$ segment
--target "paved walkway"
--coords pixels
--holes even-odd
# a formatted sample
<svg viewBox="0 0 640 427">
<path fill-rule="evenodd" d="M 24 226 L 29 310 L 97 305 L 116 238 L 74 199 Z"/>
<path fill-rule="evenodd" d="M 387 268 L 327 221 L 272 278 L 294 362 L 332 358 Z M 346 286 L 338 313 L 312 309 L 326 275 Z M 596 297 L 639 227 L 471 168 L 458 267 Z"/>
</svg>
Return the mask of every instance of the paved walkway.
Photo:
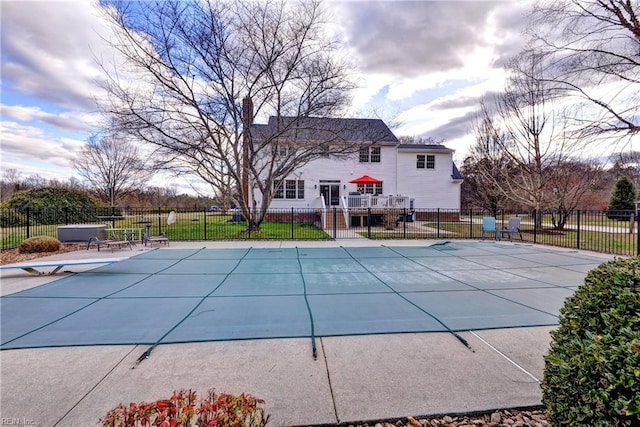
<svg viewBox="0 0 640 427">
<path fill-rule="evenodd" d="M 147 401 L 169 397 L 174 389 L 189 388 L 203 393 L 212 386 L 221 392 L 239 393 L 248 392 L 266 400 L 266 410 L 272 416 L 270 426 L 329 424 L 342 422 L 488 410 L 540 404 L 539 382 L 543 371 L 543 356 L 549 344 L 549 327 L 533 327 L 464 332 L 460 334 L 470 343 L 471 351 L 448 333 L 372 335 L 318 338 L 318 359 L 311 358 L 310 339 L 274 339 L 161 345 L 154 350 L 150 358 L 137 365 L 136 360 L 147 347 L 136 345 L 8 350 L 0 352 L 0 412 L 4 424 L 42 426 L 91 426 L 110 409 L 120 403 Z M 396 241 L 340 240 L 331 242 L 171 242 L 171 248 L 228 247 L 363 246 L 425 246 L 435 242 L 425 241 Z M 2 295 L 48 282 L 52 277 L 27 275 L 23 271 L 2 271 Z M 91 250 L 59 255 L 55 258 L 114 256 L 112 252 Z M 134 255 L 149 248 L 138 247 L 131 253 L 127 250 L 116 251 L 118 256 Z M 73 267 L 75 272 L 88 267 Z M 511 245 L 506 242 L 486 244 Z M 602 256 L 603 262 L 612 257 Z"/>
</svg>

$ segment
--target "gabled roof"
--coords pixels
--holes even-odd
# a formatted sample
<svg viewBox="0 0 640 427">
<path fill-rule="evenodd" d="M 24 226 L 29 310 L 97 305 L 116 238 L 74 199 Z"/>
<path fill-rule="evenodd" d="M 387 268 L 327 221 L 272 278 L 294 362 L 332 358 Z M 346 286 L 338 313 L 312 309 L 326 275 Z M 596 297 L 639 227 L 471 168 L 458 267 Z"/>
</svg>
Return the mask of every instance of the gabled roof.
<svg viewBox="0 0 640 427">
<path fill-rule="evenodd" d="M 323 142 L 356 142 L 397 144 L 399 142 L 396 137 L 382 120 L 376 119 L 330 118 L 308 117 L 301 118 L 287 117 L 280 117 L 280 127 L 278 127 L 278 117 L 271 116 L 267 124 L 252 124 L 250 129 L 253 139 L 263 140 L 274 136 L 279 132 L 279 138 L 292 141 Z"/>
<path fill-rule="evenodd" d="M 464 180 L 464 178 L 456 166 L 454 162 L 453 164 L 453 168 L 451 178 L 454 180 Z"/>
</svg>

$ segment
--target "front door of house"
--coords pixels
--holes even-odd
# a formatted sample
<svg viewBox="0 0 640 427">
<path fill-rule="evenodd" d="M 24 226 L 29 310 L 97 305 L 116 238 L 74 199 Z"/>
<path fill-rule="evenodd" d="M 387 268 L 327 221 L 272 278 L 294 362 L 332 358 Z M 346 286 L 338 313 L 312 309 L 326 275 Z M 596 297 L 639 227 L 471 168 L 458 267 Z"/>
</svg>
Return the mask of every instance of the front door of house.
<svg viewBox="0 0 640 427">
<path fill-rule="evenodd" d="M 320 186 L 320 193 L 324 200 L 325 206 L 340 206 L 340 186 L 339 181 L 334 182 L 328 181 L 321 181 Z"/>
</svg>

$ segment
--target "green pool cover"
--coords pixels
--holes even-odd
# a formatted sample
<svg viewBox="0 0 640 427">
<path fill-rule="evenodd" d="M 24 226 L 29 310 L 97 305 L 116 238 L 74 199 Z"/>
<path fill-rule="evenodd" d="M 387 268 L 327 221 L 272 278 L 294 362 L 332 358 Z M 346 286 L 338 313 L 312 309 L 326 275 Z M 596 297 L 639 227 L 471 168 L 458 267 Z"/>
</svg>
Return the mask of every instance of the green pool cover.
<svg viewBox="0 0 640 427">
<path fill-rule="evenodd" d="M 525 245 L 502 245 L 485 242 L 457 242 L 421 247 L 292 248 L 284 249 L 163 249 L 151 251 L 121 262 L 63 278 L 41 286 L 0 298 L 2 349 L 63 346 L 123 344 L 157 344 L 225 340 L 325 336 L 390 333 L 458 331 L 557 324 L 558 312 L 564 301 L 583 280 L 587 271 L 602 263 L 601 258 Z"/>
</svg>

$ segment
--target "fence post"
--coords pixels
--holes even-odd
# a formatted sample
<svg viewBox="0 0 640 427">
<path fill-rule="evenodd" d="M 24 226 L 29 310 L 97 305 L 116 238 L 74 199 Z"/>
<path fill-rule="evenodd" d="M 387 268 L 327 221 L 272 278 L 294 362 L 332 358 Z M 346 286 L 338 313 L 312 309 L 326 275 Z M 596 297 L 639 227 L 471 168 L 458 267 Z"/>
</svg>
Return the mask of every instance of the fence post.
<svg viewBox="0 0 640 427">
<path fill-rule="evenodd" d="M 576 240 L 577 238 L 576 245 L 576 249 L 580 249 L 581 237 L 581 212 L 582 211 L 578 210 L 576 211 L 577 215 L 577 229 Z"/>
<path fill-rule="evenodd" d="M 371 239 L 371 209 L 369 206 L 367 209 L 367 235 L 368 239 Z"/>
<path fill-rule="evenodd" d="M 158 234 L 160 234 L 162 233 L 161 226 L 161 207 L 158 207 L 158 214 L 157 218 L 158 226 Z M 115 220 L 114 221 L 115 223 Z"/>
<path fill-rule="evenodd" d="M 30 208 L 28 207 L 26 207 L 26 238 L 30 238 Z"/>
<path fill-rule="evenodd" d="M 294 209 L 295 208 L 291 207 L 291 239 L 294 239 Z"/>
<path fill-rule="evenodd" d="M 407 213 L 407 209 L 405 206 L 403 209 L 403 238 L 406 239 L 406 235 Z"/>
<path fill-rule="evenodd" d="M 207 209 L 205 206 L 203 209 L 204 225 L 203 229 L 204 233 L 204 239 L 206 242 L 207 238 Z"/>
<path fill-rule="evenodd" d="M 636 221 L 638 221 L 638 226 L 636 242 L 636 255 L 640 257 L 640 204 L 637 202 L 635 202 L 636 206 Z"/>
<path fill-rule="evenodd" d="M 113 206 L 112 205 L 111 210 L 112 224 L 112 228 L 115 228 L 115 207 Z"/>
<path fill-rule="evenodd" d="M 335 206 L 331 209 L 333 209 L 333 213 L 332 211 L 333 217 L 333 238 L 336 239 L 337 237 L 337 211 Z"/>
<path fill-rule="evenodd" d="M 437 208 L 437 216 L 436 220 L 437 226 L 437 236 L 436 236 L 439 240 L 440 236 L 440 208 Z"/>
<path fill-rule="evenodd" d="M 537 211 L 535 208 L 533 211 L 534 224 L 533 243 L 537 243 L 537 238 L 538 222 L 538 218 Z"/>
<path fill-rule="evenodd" d="M 469 239 L 473 239 L 473 210 L 471 209 L 469 209 Z"/>
</svg>

